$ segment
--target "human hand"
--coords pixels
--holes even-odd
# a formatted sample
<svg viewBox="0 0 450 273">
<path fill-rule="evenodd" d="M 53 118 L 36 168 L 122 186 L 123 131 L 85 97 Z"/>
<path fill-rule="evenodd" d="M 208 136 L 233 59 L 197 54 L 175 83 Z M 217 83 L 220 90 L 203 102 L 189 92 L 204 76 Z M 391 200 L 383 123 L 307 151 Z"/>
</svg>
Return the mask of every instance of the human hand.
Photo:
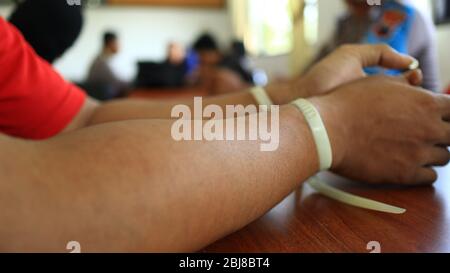
<svg viewBox="0 0 450 273">
<path fill-rule="evenodd" d="M 297 92 L 296 97 L 308 97 L 322 95 L 341 85 L 363 78 L 367 76 L 363 68 L 377 66 L 391 69 L 408 70 L 415 59 L 409 56 L 401 54 L 397 52 L 389 46 L 380 44 L 380 45 L 343 45 L 314 66 L 301 78 L 294 82 L 294 88 Z M 423 80 L 422 73 L 418 68 L 407 72 L 403 75 L 411 85 L 420 86 Z"/>
<path fill-rule="evenodd" d="M 376 76 L 360 80 L 338 88 L 327 95 L 310 99 L 316 106 L 321 114 L 330 137 L 333 151 L 333 171 L 348 178 L 373 183 L 391 183 L 411 185 L 428 184 L 436 181 L 437 175 L 432 166 L 445 166 L 450 160 L 450 154 L 447 148 L 450 143 L 450 96 L 430 93 L 418 88 L 410 86 L 405 78 L 401 77 L 396 78 L 384 76 Z"/>
</svg>

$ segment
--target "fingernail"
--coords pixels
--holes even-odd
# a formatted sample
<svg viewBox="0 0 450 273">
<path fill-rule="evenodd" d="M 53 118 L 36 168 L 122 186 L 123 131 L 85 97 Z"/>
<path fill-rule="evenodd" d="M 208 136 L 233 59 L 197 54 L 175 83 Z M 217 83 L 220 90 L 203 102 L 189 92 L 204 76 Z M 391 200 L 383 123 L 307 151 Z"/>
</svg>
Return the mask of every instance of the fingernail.
<svg viewBox="0 0 450 273">
<path fill-rule="evenodd" d="M 415 70 L 419 68 L 420 64 L 418 60 L 417 59 L 413 59 L 413 62 L 410 64 L 409 69 L 410 70 Z"/>
</svg>

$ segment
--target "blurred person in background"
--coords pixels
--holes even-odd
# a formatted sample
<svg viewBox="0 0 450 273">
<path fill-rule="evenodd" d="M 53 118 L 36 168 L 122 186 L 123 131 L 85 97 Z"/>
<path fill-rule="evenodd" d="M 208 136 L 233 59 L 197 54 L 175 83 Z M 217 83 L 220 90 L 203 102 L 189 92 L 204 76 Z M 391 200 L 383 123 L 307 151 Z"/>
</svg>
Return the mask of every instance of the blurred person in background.
<svg viewBox="0 0 450 273">
<path fill-rule="evenodd" d="M 167 76 L 169 85 L 172 86 L 179 87 L 185 85 L 188 75 L 189 71 L 189 67 L 187 59 L 187 54 L 185 48 L 180 44 L 176 42 L 170 42 L 167 47 L 167 55 L 165 63 L 165 70 L 167 70 Z"/>
<path fill-rule="evenodd" d="M 242 41 L 234 40 L 231 44 L 230 52 L 226 55 L 222 62 L 222 66 L 227 68 L 238 73 L 245 82 L 249 84 L 254 84 L 253 76 L 253 72 L 251 66 L 250 60 L 247 54 L 244 43 Z"/>
<path fill-rule="evenodd" d="M 167 47 L 167 58 L 166 62 L 171 64 L 174 65 L 181 65 L 185 63 L 186 59 L 186 52 L 182 45 L 178 43 L 174 42 L 171 42 Z"/>
<path fill-rule="evenodd" d="M 191 76 L 195 79 L 190 81 L 192 81 L 208 90 L 210 90 L 211 94 L 223 94 L 236 92 L 251 86 L 240 73 L 224 63 L 225 58 L 219 47 L 215 37 L 208 33 L 203 33 L 196 41 L 193 46 L 193 48 L 197 56 L 198 62 L 198 66 L 195 73 Z"/>
<path fill-rule="evenodd" d="M 103 46 L 100 54 L 95 58 L 90 67 L 86 83 L 87 86 L 91 86 L 103 90 L 107 94 L 103 94 L 107 99 L 121 97 L 123 97 L 127 94 L 130 87 L 128 83 L 122 80 L 116 75 L 111 66 L 111 62 L 113 57 L 118 54 L 120 48 L 117 34 L 111 31 L 109 31 L 104 33 L 103 38 Z"/>
<path fill-rule="evenodd" d="M 387 0 L 382 1 L 382 6 L 372 6 L 368 5 L 366 0 L 345 0 L 347 11 L 339 19 L 337 23 L 337 28 L 332 38 L 322 49 L 314 61 L 314 63 L 321 59 L 340 46 L 346 44 L 364 43 L 371 44 L 377 44 L 382 43 L 387 44 L 401 53 L 411 55 L 419 61 L 424 75 L 423 87 L 429 90 L 436 91 L 440 91 L 436 48 L 434 35 L 435 31 L 434 25 L 430 19 L 425 17 L 417 10 L 405 1 Z M 365 71 L 370 74 L 380 74 L 397 75 L 401 71 L 382 71 L 376 68 L 370 68 Z"/>
</svg>

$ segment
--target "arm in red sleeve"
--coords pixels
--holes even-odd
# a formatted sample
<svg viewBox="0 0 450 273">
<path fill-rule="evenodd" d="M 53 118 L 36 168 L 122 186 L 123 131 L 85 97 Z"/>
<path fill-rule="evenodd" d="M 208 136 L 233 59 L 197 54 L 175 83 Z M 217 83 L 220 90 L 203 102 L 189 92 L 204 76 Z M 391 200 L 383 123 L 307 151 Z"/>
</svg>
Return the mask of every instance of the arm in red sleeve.
<svg viewBox="0 0 450 273">
<path fill-rule="evenodd" d="M 78 113 L 83 105 L 86 98 L 85 93 L 74 85 L 66 81 L 45 61 L 41 59 L 27 43 L 15 27 L 0 18 L 0 133 L 27 139 L 45 139 L 59 134 L 71 122 Z"/>
</svg>

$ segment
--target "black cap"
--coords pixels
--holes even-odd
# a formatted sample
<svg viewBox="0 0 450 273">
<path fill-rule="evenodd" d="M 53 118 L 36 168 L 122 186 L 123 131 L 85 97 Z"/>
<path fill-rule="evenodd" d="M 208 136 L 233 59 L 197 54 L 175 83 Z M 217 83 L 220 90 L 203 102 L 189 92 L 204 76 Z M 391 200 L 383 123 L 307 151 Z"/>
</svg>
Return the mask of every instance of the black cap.
<svg viewBox="0 0 450 273">
<path fill-rule="evenodd" d="M 27 0 L 17 5 L 9 19 L 9 21 L 21 31 L 28 43 L 32 46 L 39 56 L 51 63 L 52 63 L 74 44 L 80 33 L 83 25 L 82 10 L 81 5 L 69 5 L 67 1 L 63 0 Z"/>
<path fill-rule="evenodd" d="M 198 51 L 211 50 L 218 50 L 218 46 L 216 41 L 214 37 L 210 34 L 209 33 L 205 33 L 201 35 L 194 44 L 193 46 L 194 50 Z"/>
</svg>

